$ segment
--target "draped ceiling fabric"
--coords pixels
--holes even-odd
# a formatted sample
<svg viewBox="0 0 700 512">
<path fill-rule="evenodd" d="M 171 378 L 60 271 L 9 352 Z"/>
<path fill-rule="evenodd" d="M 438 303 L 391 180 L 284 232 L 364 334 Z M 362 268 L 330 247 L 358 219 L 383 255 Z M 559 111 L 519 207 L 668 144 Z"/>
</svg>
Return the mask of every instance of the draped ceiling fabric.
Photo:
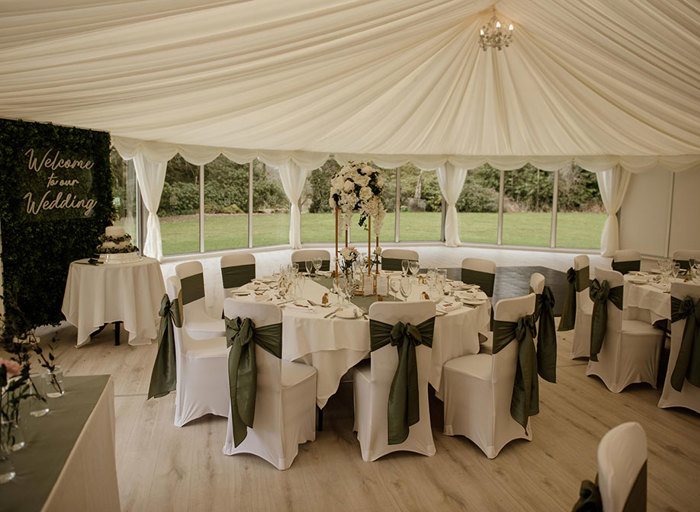
<svg viewBox="0 0 700 512">
<path fill-rule="evenodd" d="M 122 154 L 141 152 L 152 162 L 162 162 L 178 152 L 193 163 L 206 163 L 221 153 L 240 163 L 256 158 L 276 167 L 308 169 L 333 153 L 338 161 L 371 160 L 379 166 L 394 167 L 410 161 L 422 169 L 454 168 L 470 169 L 487 162 L 500 169 L 516 169 L 528 162 L 542 169 L 555 170 L 574 161 L 586 169 L 601 172 L 618 167 L 633 173 L 655 169 L 684 170 L 700 164 L 700 11 L 696 0 L 499 0 L 298 0 L 216 1 L 208 0 L 25 0 L 0 3 L 0 117 L 50 122 L 109 131 Z M 480 51 L 477 34 L 494 7 L 502 22 L 515 24 L 513 44 L 502 51 Z"/>
</svg>

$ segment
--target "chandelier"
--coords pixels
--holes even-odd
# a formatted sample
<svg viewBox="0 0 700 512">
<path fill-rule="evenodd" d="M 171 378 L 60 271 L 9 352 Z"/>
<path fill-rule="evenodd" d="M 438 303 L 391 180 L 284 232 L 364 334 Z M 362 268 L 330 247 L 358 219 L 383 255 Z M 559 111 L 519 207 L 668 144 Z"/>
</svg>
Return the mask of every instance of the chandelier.
<svg viewBox="0 0 700 512">
<path fill-rule="evenodd" d="M 494 13 L 490 19 L 480 30 L 480 38 L 479 45 L 485 52 L 488 47 L 496 48 L 500 51 L 504 46 L 508 47 L 512 40 L 513 26 L 512 22 L 509 26 L 507 31 L 503 30 L 501 22 L 496 16 L 494 11 Z"/>
</svg>

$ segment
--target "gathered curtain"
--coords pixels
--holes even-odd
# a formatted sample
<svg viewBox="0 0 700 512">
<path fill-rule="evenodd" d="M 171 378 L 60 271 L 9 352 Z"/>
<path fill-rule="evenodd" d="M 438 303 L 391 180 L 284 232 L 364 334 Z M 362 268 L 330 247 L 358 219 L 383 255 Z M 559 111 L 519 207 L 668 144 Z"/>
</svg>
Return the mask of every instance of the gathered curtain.
<svg viewBox="0 0 700 512">
<path fill-rule="evenodd" d="M 148 212 L 147 221 L 147 228 L 143 250 L 144 255 L 161 260 L 163 255 L 162 248 L 162 242 L 159 219 L 157 213 L 163 188 L 167 166 L 167 161 L 153 161 L 142 153 L 136 153 L 133 158 L 136 176 L 144 204 Z"/>
<path fill-rule="evenodd" d="M 445 245 L 449 247 L 455 247 L 460 244 L 458 218 L 456 204 L 463 187 L 467 174 L 467 168 L 457 167 L 446 161 L 444 164 L 437 168 L 437 173 L 438 183 L 443 197 L 447 204 L 447 209 L 445 221 Z"/>
<path fill-rule="evenodd" d="M 291 204 L 290 215 L 289 240 L 291 248 L 296 249 L 301 248 L 301 215 L 299 203 L 300 197 L 304 187 L 309 170 L 302 168 L 293 161 L 289 160 L 278 166 L 281 181 L 284 191 Z"/>
<path fill-rule="evenodd" d="M 596 173 L 602 201 L 605 207 L 608 216 L 605 222 L 601 236 L 601 255 L 611 257 L 619 248 L 619 224 L 617 213 L 621 207 L 630 181 L 631 174 L 619 165 L 616 165 L 610 169 Z"/>
</svg>

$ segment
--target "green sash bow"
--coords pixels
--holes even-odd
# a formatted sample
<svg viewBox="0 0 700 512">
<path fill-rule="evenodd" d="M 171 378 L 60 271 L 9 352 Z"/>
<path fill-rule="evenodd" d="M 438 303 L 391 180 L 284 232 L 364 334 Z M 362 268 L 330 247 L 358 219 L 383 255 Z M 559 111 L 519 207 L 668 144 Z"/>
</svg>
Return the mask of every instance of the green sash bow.
<svg viewBox="0 0 700 512">
<path fill-rule="evenodd" d="M 224 289 L 234 288 L 242 286 L 246 284 L 255 278 L 255 264 L 243 265 L 226 267 L 222 267 L 221 270 L 223 285 Z"/>
<path fill-rule="evenodd" d="M 556 364 L 557 350 L 555 324 L 554 320 L 553 309 L 555 302 L 553 292 L 549 286 L 544 286 L 542 294 L 536 294 L 536 304 L 534 316 L 534 320 L 539 322 L 537 332 L 537 367 L 539 375 L 546 380 L 553 383 L 556 383 Z"/>
<path fill-rule="evenodd" d="M 402 260 L 407 258 L 400 259 L 394 258 L 388 258 L 382 257 L 381 264 L 382 270 L 391 271 L 402 271 L 402 266 L 401 264 Z M 412 260 L 408 259 L 408 261 L 415 261 L 417 260 Z"/>
<path fill-rule="evenodd" d="M 202 272 L 182 279 L 181 280 L 182 305 L 185 305 L 202 298 L 205 296 L 204 287 L 204 281 Z"/>
<path fill-rule="evenodd" d="M 622 512 L 645 512 L 647 508 L 647 462 L 645 461 L 636 478 L 630 490 L 624 505 Z M 602 500 L 599 489 L 598 480 L 597 475 L 595 483 L 585 479 L 581 484 L 579 499 L 573 507 L 572 512 L 603 512 Z"/>
<path fill-rule="evenodd" d="M 589 294 L 594 303 L 593 307 L 591 323 L 590 352 L 590 361 L 598 361 L 597 356 L 601 349 L 605 337 L 607 325 L 607 301 L 612 302 L 618 309 L 623 310 L 623 286 L 612 287 L 611 289 L 607 280 L 600 282 L 596 278 L 591 282 Z"/>
<path fill-rule="evenodd" d="M 461 275 L 462 283 L 478 285 L 481 290 L 489 297 L 493 296 L 494 285 L 495 281 L 495 274 L 462 268 Z"/>
<path fill-rule="evenodd" d="M 568 283 L 567 294 L 564 301 L 562 315 L 558 330 L 561 331 L 573 330 L 575 326 L 576 310 L 577 303 L 576 298 L 576 292 L 581 292 L 589 287 L 589 267 L 584 267 L 578 270 L 574 270 L 571 266 L 567 271 L 566 276 Z"/>
<path fill-rule="evenodd" d="M 675 297 L 671 297 L 672 317 L 672 323 L 686 318 L 680 349 L 671 378 L 672 387 L 680 392 L 686 379 L 694 386 L 700 387 L 700 298 L 695 303 L 692 297 L 688 296 L 681 300 Z"/>
<path fill-rule="evenodd" d="M 641 265 L 641 260 L 630 260 L 628 261 L 613 261 L 611 265 L 612 269 L 623 274 L 626 274 L 634 271 L 639 272 Z"/>
<path fill-rule="evenodd" d="M 390 344 L 397 347 L 399 361 L 391 385 L 387 408 L 388 444 L 392 445 L 399 444 L 405 441 L 409 434 L 409 427 L 420 420 L 418 376 L 416 353 L 416 346 L 423 344 L 432 348 L 433 335 L 435 318 L 433 316 L 416 326 L 409 323 L 397 322 L 394 326 L 375 320 L 370 320 L 371 352 Z"/>
<path fill-rule="evenodd" d="M 240 445 L 245 439 L 247 435 L 247 428 L 253 426 L 257 385 L 257 369 L 255 351 L 256 344 L 277 358 L 281 358 L 282 352 L 282 324 L 278 323 L 256 328 L 252 319 L 236 317 L 232 319 L 225 318 L 227 347 L 230 347 L 228 358 L 231 413 L 234 439 L 234 447 Z"/>
<path fill-rule="evenodd" d="M 516 322 L 494 320 L 493 341 L 493 355 L 497 354 L 513 340 L 517 340 L 519 345 L 517 366 L 510 409 L 513 419 L 526 428 L 529 417 L 539 413 L 539 399 L 537 373 L 537 358 L 533 339 L 536 334 L 534 315 L 525 315 Z"/>
<path fill-rule="evenodd" d="M 158 336 L 159 344 L 157 354 L 152 371 L 147 399 L 161 397 L 176 389 L 176 366 L 174 332 L 174 328 L 183 326 L 178 299 L 171 301 L 166 293 L 162 298 L 159 313 L 161 318 Z"/>
</svg>

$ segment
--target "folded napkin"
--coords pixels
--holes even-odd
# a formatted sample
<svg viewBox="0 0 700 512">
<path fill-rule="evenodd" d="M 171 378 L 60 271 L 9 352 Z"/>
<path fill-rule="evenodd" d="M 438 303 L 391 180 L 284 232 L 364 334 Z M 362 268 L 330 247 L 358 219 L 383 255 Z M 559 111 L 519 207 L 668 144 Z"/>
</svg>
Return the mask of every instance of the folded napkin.
<svg viewBox="0 0 700 512">
<path fill-rule="evenodd" d="M 453 302 L 446 300 L 436 305 L 436 311 L 443 313 L 447 313 L 461 307 L 461 302 Z"/>
<path fill-rule="evenodd" d="M 308 300 L 304 299 L 300 299 L 290 303 L 286 305 L 287 309 L 297 310 L 298 311 L 313 312 L 314 308 L 310 305 Z"/>
</svg>

